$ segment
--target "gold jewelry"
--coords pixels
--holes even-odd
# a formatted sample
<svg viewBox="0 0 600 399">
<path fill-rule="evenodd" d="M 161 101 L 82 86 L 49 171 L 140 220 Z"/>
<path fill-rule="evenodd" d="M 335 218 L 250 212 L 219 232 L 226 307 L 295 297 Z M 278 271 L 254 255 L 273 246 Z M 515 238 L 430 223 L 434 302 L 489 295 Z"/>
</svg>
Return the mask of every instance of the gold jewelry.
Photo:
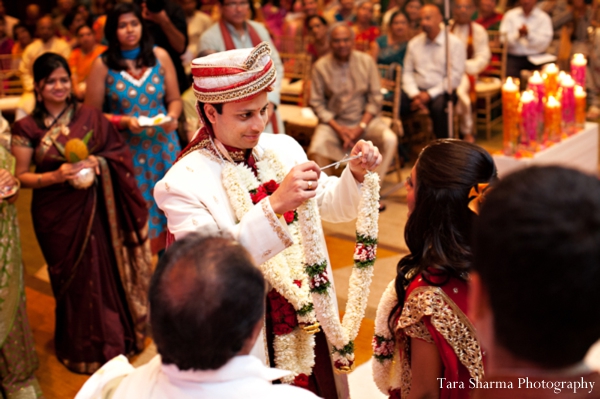
<svg viewBox="0 0 600 399">
<path fill-rule="evenodd" d="M 307 182 L 308 186 L 308 190 L 312 190 L 312 188 L 313 182 L 311 181 L 309 181 Z"/>
</svg>

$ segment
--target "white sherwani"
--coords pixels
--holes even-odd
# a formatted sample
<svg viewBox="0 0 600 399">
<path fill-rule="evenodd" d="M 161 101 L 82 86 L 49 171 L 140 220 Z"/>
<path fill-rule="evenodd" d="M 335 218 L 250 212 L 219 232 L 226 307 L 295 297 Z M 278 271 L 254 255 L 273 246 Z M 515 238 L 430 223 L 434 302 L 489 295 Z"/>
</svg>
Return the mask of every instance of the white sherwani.
<svg viewBox="0 0 600 399">
<path fill-rule="evenodd" d="M 154 196 L 159 208 L 163 210 L 167 218 L 169 231 L 178 239 L 191 232 L 227 231 L 247 249 L 257 265 L 261 264 L 285 249 L 293 241 L 285 222 L 278 219 L 267 199 L 262 200 L 238 222 L 222 182 L 223 163 L 219 158 L 204 151 L 194 151 L 178 161 L 156 185 L 154 191 Z M 360 186 L 349 171 L 346 167 L 340 178 L 328 176 L 323 172 L 320 177 L 316 197 L 322 220 L 330 222 L 346 222 L 356 219 L 360 197 Z M 266 149 L 275 150 L 286 171 L 297 165 L 308 161 L 306 154 L 294 139 L 285 135 L 262 134 L 258 144 L 254 149 L 255 158 L 259 160 Z M 261 333 L 252 352 L 266 364 L 268 357 L 265 352 L 264 339 Z M 329 265 L 328 274 L 332 280 L 332 272 Z M 323 248 L 327 247 L 322 233 Z M 338 384 L 338 391 L 346 390 Z"/>
<path fill-rule="evenodd" d="M 237 356 L 231 359 L 218 370 L 195 370 L 181 371 L 174 365 L 162 365 L 161 356 L 157 355 L 146 364 L 136 369 L 132 367 L 124 356 L 120 355 L 107 363 L 87 381 L 74 399 L 104 399 L 114 392 L 112 399 L 129 399 L 133 398 L 146 399 L 191 399 L 195 398 L 210 399 L 231 399 L 243 397 L 249 399 L 317 399 L 317 396 L 308 390 L 284 384 L 272 385 L 271 381 L 278 379 L 290 373 L 286 371 L 265 367 L 259 360 L 252 356 Z"/>
</svg>

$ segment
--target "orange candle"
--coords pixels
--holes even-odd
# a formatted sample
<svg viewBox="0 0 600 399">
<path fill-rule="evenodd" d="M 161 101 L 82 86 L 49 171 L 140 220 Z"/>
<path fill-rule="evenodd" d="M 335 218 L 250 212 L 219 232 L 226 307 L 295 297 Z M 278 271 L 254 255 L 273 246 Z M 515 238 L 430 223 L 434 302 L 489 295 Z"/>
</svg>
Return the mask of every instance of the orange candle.
<svg viewBox="0 0 600 399">
<path fill-rule="evenodd" d="M 582 86 L 577 85 L 575 88 L 575 121 L 577 129 L 583 129 L 585 124 L 586 118 L 586 99 L 587 95 L 586 92 Z"/>
<path fill-rule="evenodd" d="M 555 95 L 558 89 L 558 77 L 559 71 L 556 65 L 552 63 L 548 65 L 544 68 L 544 75 L 546 87 L 546 95 L 548 96 L 552 95 L 553 96 Z"/>
<path fill-rule="evenodd" d="M 562 111 L 560 102 L 553 96 L 549 96 L 547 102 L 546 102 L 544 118 L 545 132 L 544 136 L 547 141 L 555 142 L 559 142 L 561 138 Z"/>
<path fill-rule="evenodd" d="M 518 143 L 519 133 L 519 88 L 513 81 L 511 77 L 508 77 L 502 87 L 502 101 L 503 123 L 503 147 L 505 155 L 513 155 L 516 151 Z"/>
</svg>

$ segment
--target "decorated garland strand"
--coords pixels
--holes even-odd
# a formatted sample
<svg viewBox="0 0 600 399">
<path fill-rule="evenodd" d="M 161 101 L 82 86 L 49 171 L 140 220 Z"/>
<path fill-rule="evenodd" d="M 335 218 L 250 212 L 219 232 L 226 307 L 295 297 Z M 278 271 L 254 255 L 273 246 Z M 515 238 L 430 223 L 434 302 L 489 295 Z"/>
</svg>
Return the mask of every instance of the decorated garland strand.
<svg viewBox="0 0 600 399">
<path fill-rule="evenodd" d="M 335 302 L 335 294 L 327 272 L 327 261 L 321 238 L 321 221 L 315 198 L 306 201 L 298 210 L 306 265 L 306 272 L 309 277 L 310 288 L 318 319 L 330 343 L 334 346 L 333 353 L 334 366 L 338 372 L 347 373 L 354 368 L 354 342 L 365 312 L 376 254 L 378 230 L 379 204 L 379 175 L 367 172 L 363 184 L 356 228 L 357 239 L 354 256 L 354 265 L 350 279 L 347 305 L 344 317 L 341 323 Z"/>
</svg>

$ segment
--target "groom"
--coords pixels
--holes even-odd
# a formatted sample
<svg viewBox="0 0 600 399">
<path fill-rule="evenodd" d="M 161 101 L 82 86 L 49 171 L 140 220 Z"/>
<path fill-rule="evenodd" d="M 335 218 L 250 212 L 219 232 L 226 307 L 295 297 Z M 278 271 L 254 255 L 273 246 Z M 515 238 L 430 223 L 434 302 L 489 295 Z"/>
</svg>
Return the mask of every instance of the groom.
<svg viewBox="0 0 600 399">
<path fill-rule="evenodd" d="M 320 173 L 319 166 L 308 160 L 300 145 L 287 135 L 262 134 L 267 122 L 268 93 L 277 76 L 268 44 L 262 43 L 255 48 L 235 50 L 213 54 L 193 61 L 194 91 L 198 101 L 197 109 L 204 126 L 163 179 L 155 186 L 154 195 L 158 205 L 166 215 L 171 238 L 177 240 L 192 232 L 221 231 L 228 233 L 245 247 L 258 266 L 295 244 L 288 225 L 293 222 L 295 210 L 308 199 L 316 198 L 322 219 L 331 222 L 347 222 L 356 218 L 362 183 L 366 173 L 377 168 L 383 160 L 378 150 L 371 142 L 359 141 L 352 150 L 351 155 L 363 154 L 352 161 L 339 178 Z M 277 187 L 257 190 L 251 197 L 255 204 L 240 218 L 236 211 L 239 201 L 247 192 L 241 193 L 239 198 L 231 198 L 230 183 L 223 173 L 227 165 L 245 165 L 256 178 L 276 175 L 262 161 L 265 153 L 274 151 L 281 162 L 285 176 Z M 308 388 L 323 398 L 347 398 L 348 392 L 346 378 L 334 376 L 324 335 L 320 332 L 316 337 L 316 363 L 308 380 L 297 378 L 293 383 Z M 266 318 L 267 326 L 262 332 L 252 353 L 268 364 L 274 365 L 273 337 L 282 330 L 296 328 L 298 324 L 293 316 L 287 326 L 273 325 L 273 313 Z M 267 310 L 280 313 L 289 309 L 294 310 L 281 293 L 270 292 Z M 321 241 L 325 242 L 322 230 L 318 225 Z"/>
</svg>

